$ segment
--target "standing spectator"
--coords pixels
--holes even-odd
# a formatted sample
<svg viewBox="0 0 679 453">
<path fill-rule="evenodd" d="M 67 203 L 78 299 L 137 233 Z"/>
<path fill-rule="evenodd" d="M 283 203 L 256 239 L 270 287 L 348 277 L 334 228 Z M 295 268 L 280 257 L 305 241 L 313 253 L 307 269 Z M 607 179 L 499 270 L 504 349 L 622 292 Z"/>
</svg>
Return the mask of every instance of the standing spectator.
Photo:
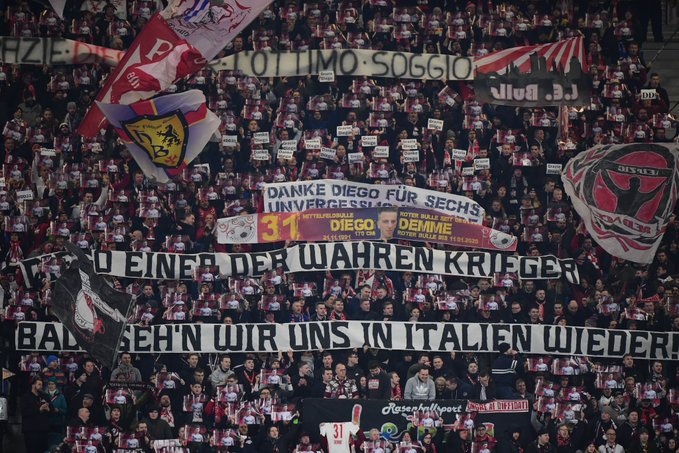
<svg viewBox="0 0 679 453">
<path fill-rule="evenodd" d="M 367 379 L 367 389 L 366 398 L 371 399 L 391 399 L 391 386 L 389 377 L 381 368 L 378 362 L 374 361 L 369 364 L 369 371 L 370 375 Z"/>
<path fill-rule="evenodd" d="M 404 392 L 404 399 L 429 400 L 434 400 L 436 393 L 434 381 L 429 377 L 429 368 L 423 365 L 422 365 L 416 375 L 409 379 L 406 384 Z"/>
<path fill-rule="evenodd" d="M 542 429 L 538 434 L 538 438 L 527 446 L 525 452 L 528 453 L 556 453 L 556 449 L 550 442 L 550 436 L 546 429 Z"/>
<path fill-rule="evenodd" d="M 516 353 L 507 343 L 502 343 L 499 347 L 500 354 L 493 363 L 492 368 L 492 376 L 495 384 L 497 397 L 503 399 L 507 399 L 512 397 L 516 377 L 518 362 L 515 357 Z"/>
<path fill-rule="evenodd" d="M 54 411 L 49 401 L 49 396 L 43 392 L 43 379 L 38 377 L 33 380 L 30 392 L 23 396 L 21 403 L 22 425 L 22 430 L 24 438 L 26 453 L 43 453 L 47 450 L 50 428 L 51 415 Z"/>
<path fill-rule="evenodd" d="M 120 361 L 119 366 L 112 371 L 110 380 L 112 381 L 119 382 L 136 383 L 142 381 L 141 373 L 137 368 L 132 365 L 132 355 L 124 351 L 120 356 Z"/>
<path fill-rule="evenodd" d="M 606 432 L 606 442 L 598 448 L 599 453 L 625 453 L 624 447 L 616 442 L 617 434 L 615 429 L 609 428 Z"/>
</svg>

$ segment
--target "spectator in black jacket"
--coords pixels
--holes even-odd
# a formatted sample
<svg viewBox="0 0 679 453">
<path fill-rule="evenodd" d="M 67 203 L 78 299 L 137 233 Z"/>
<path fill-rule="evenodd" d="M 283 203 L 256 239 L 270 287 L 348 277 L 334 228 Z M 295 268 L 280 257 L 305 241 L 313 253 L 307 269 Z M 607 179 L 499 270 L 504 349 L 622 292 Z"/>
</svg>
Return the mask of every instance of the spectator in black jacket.
<svg viewBox="0 0 679 453">
<path fill-rule="evenodd" d="M 518 353 L 512 349 L 509 344 L 504 343 L 499 346 L 500 355 L 493 361 L 492 370 L 492 375 L 496 388 L 497 398 L 511 398 L 513 395 L 513 391 L 516 377 L 518 362 L 514 356 Z"/>
<path fill-rule="evenodd" d="M 27 453 L 43 453 L 48 447 L 48 435 L 50 424 L 50 414 L 53 410 L 43 390 L 43 380 L 40 378 L 36 378 L 31 385 L 31 391 L 24 396 L 21 401 L 22 429 L 26 450 Z"/>
<path fill-rule="evenodd" d="M 391 388 L 389 376 L 381 369 L 379 362 L 374 361 L 370 363 L 369 368 L 370 376 L 368 376 L 366 398 L 371 399 L 391 399 Z"/>
</svg>

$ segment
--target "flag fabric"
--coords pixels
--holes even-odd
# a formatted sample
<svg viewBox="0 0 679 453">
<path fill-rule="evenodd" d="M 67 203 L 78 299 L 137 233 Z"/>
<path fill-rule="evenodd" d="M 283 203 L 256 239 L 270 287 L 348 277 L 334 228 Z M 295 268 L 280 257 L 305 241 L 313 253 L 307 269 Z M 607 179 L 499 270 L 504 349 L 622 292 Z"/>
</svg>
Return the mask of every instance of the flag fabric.
<svg viewBox="0 0 679 453">
<path fill-rule="evenodd" d="M 546 44 L 514 47 L 491 53 L 482 57 L 475 58 L 474 62 L 477 73 L 485 74 L 490 73 L 505 74 L 511 66 L 516 67 L 520 73 L 531 73 L 531 54 L 537 53 L 538 58 L 545 58 L 547 68 L 557 67 L 562 68 L 564 72 L 569 72 L 572 58 L 576 58 L 581 64 L 582 70 L 586 72 L 583 36 Z"/>
<path fill-rule="evenodd" d="M 640 263 L 651 263 L 676 204 L 679 181 L 679 144 L 635 143 L 631 144 L 598 146 L 581 153 L 567 163 L 562 172 L 562 178 L 565 190 L 593 239 L 611 255 Z"/>
<path fill-rule="evenodd" d="M 58 17 L 62 19 L 64 18 L 63 14 L 66 3 L 66 0 L 50 0 L 50 3 L 52 7 L 58 16 Z"/>
<path fill-rule="evenodd" d="M 160 13 L 155 14 L 139 34 L 98 95 L 96 100 L 108 104 L 128 104 L 151 97 L 167 89 L 170 85 L 186 76 L 196 72 L 212 59 L 270 4 L 272 0 L 225 0 L 219 5 L 212 5 L 204 0 L 174 0 Z M 88 137 L 96 135 L 106 124 L 103 113 L 94 105 L 83 120 L 77 133 Z"/>
<path fill-rule="evenodd" d="M 114 289 L 103 276 L 96 274 L 89 258 L 73 244 L 65 243 L 68 250 L 79 258 L 72 263 L 70 268 L 55 282 L 52 310 L 59 320 L 77 340 L 78 345 L 87 351 L 104 365 L 110 366 L 114 364 L 126 325 L 129 312 L 132 306 L 132 296 Z"/>
<path fill-rule="evenodd" d="M 126 144 L 133 157 L 147 177 L 164 183 L 180 173 L 200 153 L 220 124 L 219 118 L 207 108 L 204 94 L 197 89 L 185 92 L 162 96 L 150 100 L 137 102 L 129 105 L 98 103 L 99 107 L 120 137 Z"/>
</svg>

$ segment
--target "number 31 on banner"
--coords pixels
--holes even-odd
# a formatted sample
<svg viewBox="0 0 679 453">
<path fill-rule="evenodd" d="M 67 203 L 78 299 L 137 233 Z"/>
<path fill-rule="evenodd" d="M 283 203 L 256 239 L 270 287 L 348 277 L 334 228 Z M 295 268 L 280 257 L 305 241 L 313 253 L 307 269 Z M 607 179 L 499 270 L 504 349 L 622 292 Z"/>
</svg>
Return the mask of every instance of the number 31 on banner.
<svg viewBox="0 0 679 453">
<path fill-rule="evenodd" d="M 291 240 L 298 240 L 298 221 L 296 213 L 284 215 L 279 214 L 267 214 L 260 216 L 260 232 L 261 240 L 267 242 L 273 242 Z"/>
</svg>

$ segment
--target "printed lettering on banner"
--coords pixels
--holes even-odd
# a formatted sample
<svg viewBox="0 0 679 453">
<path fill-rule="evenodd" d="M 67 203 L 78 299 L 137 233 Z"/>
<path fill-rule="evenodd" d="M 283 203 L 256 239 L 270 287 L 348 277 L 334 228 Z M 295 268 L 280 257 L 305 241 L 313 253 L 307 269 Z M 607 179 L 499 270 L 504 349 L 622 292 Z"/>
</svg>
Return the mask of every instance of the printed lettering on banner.
<svg viewBox="0 0 679 453">
<path fill-rule="evenodd" d="M 655 100 L 657 97 L 657 90 L 655 89 L 641 89 L 640 96 L 642 101 L 645 100 Z"/>
<path fill-rule="evenodd" d="M 324 147 L 322 147 L 320 153 L 320 158 L 330 160 L 334 160 L 336 156 L 336 149 Z"/>
<path fill-rule="evenodd" d="M 351 125 L 345 125 L 341 126 L 337 126 L 336 131 L 336 135 L 339 137 L 348 136 L 352 136 L 353 130 L 353 126 Z"/>
<path fill-rule="evenodd" d="M 361 146 L 366 147 L 372 147 L 377 146 L 378 141 L 378 137 L 374 135 L 368 135 L 366 136 L 361 136 Z"/>
<path fill-rule="evenodd" d="M 362 163 L 364 158 L 364 154 L 359 152 L 355 152 L 357 153 L 351 153 L 347 154 L 349 163 L 351 164 L 355 164 Z"/>
<path fill-rule="evenodd" d="M 270 142 L 269 133 L 267 132 L 258 132 L 253 134 L 253 143 L 256 144 L 269 144 Z"/>
<path fill-rule="evenodd" d="M 452 152 L 452 157 L 454 160 L 463 161 L 465 160 L 467 155 L 467 151 L 462 149 L 453 149 Z"/>
<path fill-rule="evenodd" d="M 238 136 L 232 135 L 222 135 L 222 145 L 226 147 L 236 147 L 238 143 Z"/>
<path fill-rule="evenodd" d="M 281 141 L 281 144 L 279 148 L 296 150 L 297 146 L 297 141 L 295 140 L 283 140 L 285 141 Z"/>
<path fill-rule="evenodd" d="M 56 155 L 56 151 L 55 149 L 41 148 L 40 150 L 40 154 L 41 156 L 50 157 L 55 157 Z"/>
<path fill-rule="evenodd" d="M 555 175 L 561 174 L 562 170 L 562 164 L 548 163 L 546 165 L 546 174 L 550 174 Z"/>
<path fill-rule="evenodd" d="M 268 150 L 254 150 L 253 155 L 253 159 L 261 161 L 268 160 L 270 159 L 270 155 Z"/>
<path fill-rule="evenodd" d="M 478 159 L 474 159 L 474 169 L 477 170 L 483 170 L 490 169 L 490 159 L 488 158 L 476 158 Z"/>
<path fill-rule="evenodd" d="M 34 195 L 31 189 L 28 190 L 16 191 L 16 200 L 19 202 L 26 201 L 30 201 L 34 199 Z"/>
<path fill-rule="evenodd" d="M 323 70 L 325 71 L 320 71 L 318 75 L 319 82 L 324 83 L 331 83 L 335 81 L 335 75 L 334 71 L 330 70 Z"/>
<path fill-rule="evenodd" d="M 261 352 L 325 350 L 361 348 L 366 346 L 380 350 L 439 352 L 450 351 L 481 353 L 496 352 L 498 344 L 507 343 L 520 353 L 530 355 L 566 355 L 605 358 L 621 358 L 627 353 L 638 360 L 679 360 L 679 332 L 617 330 L 586 327 L 522 324 L 461 323 L 354 321 L 308 322 L 293 324 L 237 324 L 233 325 L 201 323 L 173 324 L 145 326 L 127 324 L 119 349 L 135 353 L 221 353 L 230 352 L 257 353 Z M 15 328 L 16 350 L 49 352 L 81 351 L 80 345 L 62 323 L 24 321 Z M 498 410 L 523 411 L 525 407 L 520 401 L 496 401 L 473 407 L 479 412 L 492 412 Z"/>
<path fill-rule="evenodd" d="M 289 159 L 293 158 L 294 150 L 289 148 L 284 148 L 280 147 L 278 151 L 277 156 L 278 159 Z"/>
<path fill-rule="evenodd" d="M 389 146 L 376 146 L 373 151 L 372 156 L 375 158 L 388 158 L 389 156 Z"/>
<path fill-rule="evenodd" d="M 428 121 L 428 129 L 433 130 L 442 131 L 443 129 L 444 121 L 439 119 L 429 118 Z"/>
<path fill-rule="evenodd" d="M 402 153 L 404 162 L 419 162 L 420 160 L 419 150 L 404 150 Z"/>
<path fill-rule="evenodd" d="M 321 144 L 321 140 L 320 136 L 312 139 L 305 139 L 304 143 L 305 149 L 309 150 L 310 149 L 321 149 L 322 145 Z"/>
<path fill-rule="evenodd" d="M 403 150 L 417 150 L 418 148 L 418 143 L 417 139 L 404 139 L 400 142 Z"/>
<path fill-rule="evenodd" d="M 470 176 L 474 175 L 474 171 L 475 171 L 474 167 L 463 167 L 461 172 L 463 176 Z"/>
</svg>

